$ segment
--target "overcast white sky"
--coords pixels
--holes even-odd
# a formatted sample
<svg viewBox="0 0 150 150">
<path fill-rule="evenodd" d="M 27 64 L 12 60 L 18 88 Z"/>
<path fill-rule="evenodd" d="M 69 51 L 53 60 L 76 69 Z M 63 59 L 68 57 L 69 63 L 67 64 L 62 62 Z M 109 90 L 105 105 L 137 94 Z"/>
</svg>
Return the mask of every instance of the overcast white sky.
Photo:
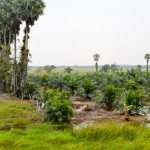
<svg viewBox="0 0 150 150">
<path fill-rule="evenodd" d="M 116 63 L 117 64 L 142 64 L 142 65 L 146 64 L 146 60 L 144 58 L 145 53 L 150 53 L 150 0 L 44 0 L 46 7 L 44 13 L 35 24 L 31 29 L 29 47 L 31 51 L 32 56 L 32 61 L 31 65 L 94 65 L 93 53 L 97 53 L 100 54 L 100 58 L 99 65 Z"/>
</svg>

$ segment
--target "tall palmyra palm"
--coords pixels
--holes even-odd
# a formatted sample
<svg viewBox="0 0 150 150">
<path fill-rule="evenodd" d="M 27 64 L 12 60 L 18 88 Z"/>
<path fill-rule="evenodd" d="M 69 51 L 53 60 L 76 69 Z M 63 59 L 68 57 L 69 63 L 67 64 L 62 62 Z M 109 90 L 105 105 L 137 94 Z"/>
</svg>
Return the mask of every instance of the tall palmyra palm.
<svg viewBox="0 0 150 150">
<path fill-rule="evenodd" d="M 36 20 L 37 21 L 39 17 L 39 16 L 43 14 L 43 9 L 44 11 L 45 6 L 44 2 L 41 0 L 20 0 L 20 7 L 22 11 L 22 20 L 25 21 L 26 25 L 25 29 L 24 46 L 21 51 L 20 65 L 21 64 L 22 64 L 21 81 L 21 89 L 23 89 L 25 85 L 27 76 L 27 70 L 29 58 L 28 40 L 29 36 L 30 26 L 33 26 Z"/>
<path fill-rule="evenodd" d="M 148 73 L 148 65 L 150 57 L 150 54 L 145 54 L 145 58 L 147 63 L 146 66 L 146 70 Z"/>
<path fill-rule="evenodd" d="M 94 57 L 94 61 L 97 63 L 95 63 L 96 73 L 98 70 L 98 66 L 99 56 L 100 58 L 99 54 L 94 54 L 93 57 Z"/>
</svg>

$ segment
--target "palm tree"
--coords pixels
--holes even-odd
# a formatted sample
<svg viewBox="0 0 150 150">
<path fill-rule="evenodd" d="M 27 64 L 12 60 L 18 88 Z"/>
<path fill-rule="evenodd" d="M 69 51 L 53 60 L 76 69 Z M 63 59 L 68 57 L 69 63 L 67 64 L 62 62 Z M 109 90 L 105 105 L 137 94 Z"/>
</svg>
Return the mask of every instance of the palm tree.
<svg viewBox="0 0 150 150">
<path fill-rule="evenodd" d="M 30 30 L 30 26 L 33 26 L 36 20 L 37 21 L 39 17 L 39 16 L 43 14 L 43 9 L 44 11 L 45 6 L 44 2 L 41 0 L 19 0 L 20 2 L 20 8 L 22 16 L 22 20 L 25 21 L 26 25 L 25 30 L 24 43 L 22 48 L 21 51 L 20 64 L 21 76 L 20 87 L 22 91 L 24 89 L 27 77 L 27 70 L 29 59 L 29 55 L 30 55 L 28 47 L 28 43 L 29 35 L 28 35 Z"/>
<path fill-rule="evenodd" d="M 11 67 L 10 62 L 10 56 L 11 52 L 10 51 L 11 37 L 11 33 L 10 29 L 11 23 L 11 12 L 9 11 L 10 5 L 10 3 L 8 1 L 4 0 L 5 1 L 1 1 L 0 6 L 0 31 L 1 37 L 0 42 L 1 42 L 0 44 L 4 46 L 2 47 L 1 51 L 0 66 L 0 77 L 2 85 L 2 91 L 5 92 L 6 92 L 6 78 L 9 74 L 10 68 Z"/>
<path fill-rule="evenodd" d="M 147 62 L 146 70 L 148 73 L 148 65 L 150 57 L 150 54 L 145 54 L 145 58 Z"/>
<path fill-rule="evenodd" d="M 16 89 L 17 89 L 18 84 L 17 80 L 18 82 L 17 75 L 18 71 L 17 67 L 18 69 L 17 56 L 17 35 L 18 35 L 20 30 L 20 26 L 22 22 L 19 8 L 18 1 L 11 1 L 12 3 L 10 8 L 12 9 L 9 11 L 13 12 L 11 14 L 11 18 L 13 18 L 13 20 L 11 22 L 10 31 L 11 31 L 13 35 L 14 45 L 14 56 L 13 69 L 12 82 L 12 86 L 14 93 L 16 93 Z"/>
<path fill-rule="evenodd" d="M 98 70 L 98 66 L 99 56 L 100 58 L 99 54 L 94 54 L 93 57 L 94 57 L 94 61 L 97 63 L 95 63 L 96 73 Z"/>
</svg>

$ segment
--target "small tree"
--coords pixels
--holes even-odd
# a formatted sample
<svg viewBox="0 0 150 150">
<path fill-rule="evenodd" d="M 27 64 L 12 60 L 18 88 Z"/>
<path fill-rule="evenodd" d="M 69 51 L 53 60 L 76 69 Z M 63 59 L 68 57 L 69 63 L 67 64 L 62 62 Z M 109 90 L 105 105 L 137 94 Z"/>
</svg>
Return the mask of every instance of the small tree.
<svg viewBox="0 0 150 150">
<path fill-rule="evenodd" d="M 47 65 L 43 68 L 45 69 L 47 73 L 51 73 L 53 69 L 54 70 L 56 67 L 53 65 L 49 65 L 51 66 Z"/>
<path fill-rule="evenodd" d="M 113 109 L 114 108 L 114 104 L 117 96 L 117 90 L 113 84 L 107 84 L 105 87 L 105 88 L 101 101 L 100 99 L 100 103 L 105 105 L 106 106 L 106 110 L 109 111 Z"/>
<path fill-rule="evenodd" d="M 116 64 L 111 64 L 110 69 L 111 69 L 113 73 L 117 70 L 118 70 L 118 68 Z"/>
<path fill-rule="evenodd" d="M 93 81 L 90 77 L 84 77 L 82 81 L 81 86 L 82 87 L 84 91 L 84 95 L 86 95 L 84 97 L 87 101 L 87 99 L 90 100 L 91 100 L 91 98 L 90 94 L 92 94 L 93 93 L 95 89 L 95 85 Z"/>
<path fill-rule="evenodd" d="M 108 64 L 106 64 L 102 66 L 101 71 L 108 72 L 110 69 L 110 65 Z"/>
<path fill-rule="evenodd" d="M 68 67 L 64 69 L 64 72 L 66 73 L 70 73 L 74 70 L 70 67 Z"/>
<path fill-rule="evenodd" d="M 100 58 L 99 54 L 94 54 L 93 57 L 94 57 L 94 61 L 97 63 L 95 63 L 96 73 L 98 70 L 98 66 L 99 56 Z"/>
<path fill-rule="evenodd" d="M 137 69 L 140 73 L 141 72 L 142 66 L 143 65 L 137 65 Z"/>
</svg>

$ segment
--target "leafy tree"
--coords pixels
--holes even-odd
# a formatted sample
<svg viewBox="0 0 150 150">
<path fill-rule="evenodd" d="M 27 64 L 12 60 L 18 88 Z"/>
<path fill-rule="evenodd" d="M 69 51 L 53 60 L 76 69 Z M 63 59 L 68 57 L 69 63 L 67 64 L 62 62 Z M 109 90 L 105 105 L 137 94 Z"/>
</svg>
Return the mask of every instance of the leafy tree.
<svg viewBox="0 0 150 150">
<path fill-rule="evenodd" d="M 108 72 L 110 69 L 110 65 L 108 64 L 106 64 L 102 66 L 101 71 Z"/>
<path fill-rule="evenodd" d="M 93 55 L 95 63 L 96 73 L 98 70 L 98 66 L 99 56 L 100 58 L 99 54 L 95 54 Z"/>
<path fill-rule="evenodd" d="M 118 68 L 116 64 L 111 64 L 110 66 L 110 70 L 111 69 L 113 73 L 118 70 Z"/>
<path fill-rule="evenodd" d="M 66 67 L 64 70 L 65 73 L 70 73 L 74 70 L 70 67 Z"/>
<path fill-rule="evenodd" d="M 49 65 L 51 66 L 47 65 L 43 68 L 45 69 L 47 73 L 51 73 L 53 69 L 54 70 L 56 67 L 53 65 Z"/>
<path fill-rule="evenodd" d="M 140 73 L 141 72 L 142 66 L 143 65 L 137 65 L 137 69 Z"/>
</svg>

